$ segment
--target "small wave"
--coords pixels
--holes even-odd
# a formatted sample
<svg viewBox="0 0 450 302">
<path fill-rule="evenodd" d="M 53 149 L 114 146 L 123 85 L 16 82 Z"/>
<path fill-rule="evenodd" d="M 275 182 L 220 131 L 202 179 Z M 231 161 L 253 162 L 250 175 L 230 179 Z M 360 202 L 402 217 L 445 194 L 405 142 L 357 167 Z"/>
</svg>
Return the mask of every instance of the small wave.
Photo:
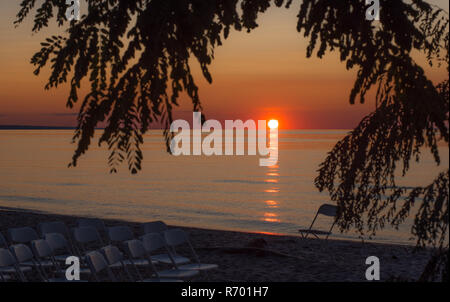
<svg viewBox="0 0 450 302">
<path fill-rule="evenodd" d="M 84 186 L 87 184 L 77 183 L 56 183 L 53 185 L 60 186 Z"/>
<path fill-rule="evenodd" d="M 235 183 L 252 184 L 268 184 L 264 181 L 259 181 L 245 180 L 241 180 L 237 179 L 235 180 L 232 179 L 228 180 L 216 180 L 212 182 L 221 183 Z"/>
</svg>

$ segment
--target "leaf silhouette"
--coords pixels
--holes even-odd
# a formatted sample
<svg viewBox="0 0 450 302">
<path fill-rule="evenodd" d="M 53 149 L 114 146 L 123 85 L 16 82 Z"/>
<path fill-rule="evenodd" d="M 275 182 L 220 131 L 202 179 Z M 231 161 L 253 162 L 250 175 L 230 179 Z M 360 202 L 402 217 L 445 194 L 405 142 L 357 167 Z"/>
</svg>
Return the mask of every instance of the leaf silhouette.
<svg viewBox="0 0 450 302">
<path fill-rule="evenodd" d="M 46 27 L 50 19 L 55 18 L 60 26 L 68 25 L 65 37 L 53 36 L 41 44 L 42 48 L 31 58 L 37 75 L 44 66 L 50 64 L 51 74 L 45 89 L 70 81 L 70 92 L 66 106 L 71 107 L 79 101 L 78 91 L 84 78 L 92 85 L 90 91 L 81 101 L 77 127 L 73 139 L 77 146 L 70 165 L 75 167 L 80 156 L 88 150 L 96 128 L 101 121 L 107 123 L 98 144 L 106 143 L 110 151 L 108 161 L 111 172 L 116 172 L 120 164 L 127 162 L 130 172 L 137 173 L 142 167 L 142 152 L 140 147 L 151 122 L 158 121 L 163 124 L 168 151 L 171 135 L 168 130 L 172 120 L 172 111 L 181 92 L 186 92 L 191 99 L 193 111 L 200 111 L 202 107 L 198 88 L 190 67 L 193 59 L 199 63 L 204 77 L 209 83 L 214 80 L 208 69 L 214 59 L 214 51 L 230 34 L 230 29 L 251 31 L 258 26 L 258 16 L 270 12 L 270 6 L 283 6 L 287 9 L 299 9 L 297 31 L 308 40 L 307 55 L 322 58 L 329 52 L 337 51 L 347 69 L 358 69 L 353 89 L 349 92 L 349 103 L 365 102 L 367 91 L 376 87 L 376 110 L 361 121 L 359 125 L 335 146 L 321 165 L 315 183 L 319 190 L 326 190 L 339 207 L 337 222 L 343 232 L 353 227 L 374 234 L 388 223 L 398 226 L 410 215 L 414 204 L 420 201 L 412 231 L 416 237 L 418 246 L 431 245 L 448 250 L 448 171 L 438 175 L 433 183 L 409 191 L 396 185 L 395 171 L 399 168 L 406 174 L 412 160 L 419 161 L 424 148 L 430 151 L 436 164 L 440 164 L 438 141 L 449 143 L 449 79 L 435 86 L 412 57 L 413 52 L 425 53 L 429 66 L 449 64 L 448 46 L 448 14 L 422 0 L 381 0 L 380 23 L 365 21 L 365 1 L 293 0 L 131 0 L 87 1 L 89 11 L 79 21 L 68 24 L 64 18 L 65 6 L 60 0 L 23 0 L 15 24 L 21 23 L 36 6 L 33 31 L 39 31 Z M 446 261 L 434 260 L 427 269 L 432 272 Z"/>
</svg>

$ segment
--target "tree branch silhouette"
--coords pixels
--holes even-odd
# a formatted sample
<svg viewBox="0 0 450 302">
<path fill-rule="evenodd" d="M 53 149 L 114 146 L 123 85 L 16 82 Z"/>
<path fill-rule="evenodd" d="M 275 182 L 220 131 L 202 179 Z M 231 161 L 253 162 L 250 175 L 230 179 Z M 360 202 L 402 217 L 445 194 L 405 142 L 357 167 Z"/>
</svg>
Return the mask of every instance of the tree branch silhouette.
<svg viewBox="0 0 450 302">
<path fill-rule="evenodd" d="M 440 165 L 439 142 L 449 143 L 449 115 L 448 80 L 435 86 L 412 57 L 413 51 L 425 54 L 429 65 L 449 63 L 448 46 L 448 13 L 421 0 L 381 0 L 381 21 L 372 23 L 365 20 L 366 1 L 292 0 L 166 0 L 94 1 L 88 0 L 88 13 L 79 21 L 70 23 L 65 36 L 52 36 L 42 43 L 42 49 L 34 55 L 30 62 L 36 66 L 35 75 L 49 63 L 52 72 L 45 89 L 70 81 L 71 88 L 66 106 L 71 107 L 79 100 L 78 91 L 83 79 L 89 79 L 91 90 L 82 100 L 78 118 L 78 125 L 73 140 L 77 145 L 71 164 L 75 167 L 79 157 L 87 151 L 99 122 L 107 123 L 98 144 L 106 143 L 110 151 L 109 162 L 112 172 L 116 172 L 119 165 L 126 160 L 132 173 L 137 173 L 141 168 L 143 156 L 140 147 L 151 122 L 158 121 L 164 124 L 167 147 L 170 140 L 169 126 L 172 121 L 172 113 L 181 92 L 185 91 L 190 97 L 194 111 L 202 109 L 199 92 L 190 68 L 193 58 L 199 63 L 205 78 L 212 83 L 212 76 L 208 69 L 214 59 L 214 49 L 222 44 L 232 29 L 250 31 L 258 26 L 258 17 L 272 6 L 299 7 L 297 30 L 308 40 L 307 57 L 316 55 L 321 59 L 327 52 L 338 51 L 347 69 L 357 68 L 357 76 L 349 98 L 351 103 L 364 102 L 368 91 L 373 88 L 377 89 L 375 111 L 363 119 L 359 125 L 335 146 L 321 165 L 315 183 L 319 190 L 327 190 L 339 208 L 337 221 L 343 232 L 355 226 L 360 232 L 374 234 L 388 223 L 397 226 L 410 215 L 416 215 L 412 231 L 416 237 L 418 246 L 431 245 L 448 251 L 448 171 L 438 175 L 433 183 L 410 191 L 397 185 L 395 172 L 400 168 L 405 176 L 412 160 L 420 161 L 423 148 L 430 151 L 436 164 Z M 61 27 L 68 24 L 63 15 L 66 8 L 62 0 L 22 0 L 16 23 L 20 23 L 36 8 L 33 31 L 41 31 L 53 17 Z M 430 261 L 427 271 L 436 272 L 438 266 L 446 261 Z M 423 280 L 432 278 L 424 273 Z M 36 2 L 43 3 L 38 8 Z"/>
</svg>

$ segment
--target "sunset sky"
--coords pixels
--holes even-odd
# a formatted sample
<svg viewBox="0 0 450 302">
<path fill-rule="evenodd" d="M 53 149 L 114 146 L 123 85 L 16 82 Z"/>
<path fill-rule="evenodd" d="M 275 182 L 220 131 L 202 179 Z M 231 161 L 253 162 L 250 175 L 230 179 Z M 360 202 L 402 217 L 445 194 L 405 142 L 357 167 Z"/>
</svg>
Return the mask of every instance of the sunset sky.
<svg viewBox="0 0 450 302">
<path fill-rule="evenodd" d="M 350 105 L 348 99 L 355 77 L 355 70 L 347 71 L 344 64 L 338 60 L 337 53 L 329 54 L 323 59 L 312 58 L 308 60 L 305 55 L 306 41 L 296 30 L 298 8 L 294 6 L 290 9 L 273 8 L 259 19 L 260 27 L 249 34 L 245 32 L 233 32 L 223 46 L 216 49 L 216 58 L 211 67 L 213 78 L 213 84 L 209 85 L 196 69 L 198 83 L 206 117 L 222 120 L 227 119 L 279 119 L 281 129 L 294 128 L 320 129 L 327 128 L 347 129 L 354 127 L 362 117 L 374 109 L 374 103 L 371 99 L 365 104 Z M 30 18 L 18 28 L 14 28 L 13 22 L 21 1 L 0 1 L 0 64 L 2 68 L 0 74 L 0 125 L 30 125 L 71 126 L 75 124 L 76 109 L 70 110 L 65 107 L 68 91 L 67 86 L 45 91 L 44 86 L 48 78 L 48 67 L 38 78 L 32 74 L 33 67 L 29 62 L 32 55 L 40 48 L 39 43 L 49 35 L 54 34 L 57 29 L 53 26 L 38 34 L 32 34 Z M 446 77 L 446 70 L 442 68 L 438 70 L 426 70 L 433 81 L 438 82 Z M 191 109 L 189 101 L 185 96 L 181 102 L 180 112 L 187 112 Z M 448 11 L 448 0 L 429 1 Z M 417 57 L 417 61 L 422 61 L 423 57 Z"/>
</svg>

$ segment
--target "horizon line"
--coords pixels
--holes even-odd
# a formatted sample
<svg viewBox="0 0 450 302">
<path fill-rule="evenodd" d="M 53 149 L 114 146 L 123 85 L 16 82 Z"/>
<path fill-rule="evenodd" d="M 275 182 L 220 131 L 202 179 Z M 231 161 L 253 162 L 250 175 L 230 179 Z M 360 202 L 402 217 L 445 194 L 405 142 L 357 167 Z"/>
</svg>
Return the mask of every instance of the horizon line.
<svg viewBox="0 0 450 302">
<path fill-rule="evenodd" d="M 74 126 L 63 126 L 31 125 L 1 125 L 0 123 L 0 130 L 75 130 L 78 128 Z M 336 127 L 338 128 L 279 128 L 279 130 L 345 130 L 347 131 L 352 129 L 348 128 L 342 128 Z M 150 128 L 147 130 L 164 130 L 164 128 Z M 106 128 L 102 127 L 96 127 L 95 130 L 103 130 Z"/>
</svg>

